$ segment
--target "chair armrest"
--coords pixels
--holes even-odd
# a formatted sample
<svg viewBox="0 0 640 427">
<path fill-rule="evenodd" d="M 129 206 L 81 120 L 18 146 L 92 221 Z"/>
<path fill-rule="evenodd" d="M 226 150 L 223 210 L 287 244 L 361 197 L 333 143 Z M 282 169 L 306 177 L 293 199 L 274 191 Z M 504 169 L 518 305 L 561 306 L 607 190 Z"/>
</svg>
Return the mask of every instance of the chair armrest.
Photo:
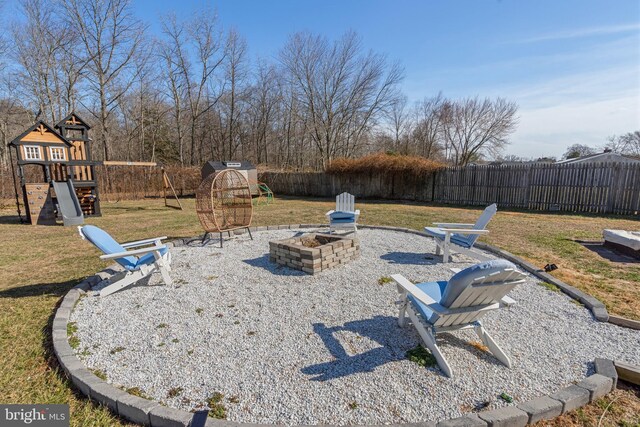
<svg viewBox="0 0 640 427">
<path fill-rule="evenodd" d="M 476 224 L 458 223 L 432 223 L 435 225 L 441 228 L 473 228 Z"/>
<path fill-rule="evenodd" d="M 354 213 L 356 217 L 360 215 L 360 211 L 358 208 Z"/>
<path fill-rule="evenodd" d="M 503 307 L 510 307 L 516 304 L 516 301 L 511 298 L 507 296 L 504 296 L 500 301 L 500 306 Z"/>
<path fill-rule="evenodd" d="M 335 210 L 331 210 L 329 211 L 324 215 L 329 216 L 335 212 Z"/>
<path fill-rule="evenodd" d="M 454 233 L 467 234 L 471 234 L 484 235 L 489 233 L 489 230 L 484 230 L 466 229 L 446 228 L 442 228 L 441 230 L 448 234 Z"/>
<path fill-rule="evenodd" d="M 167 239 L 167 236 L 163 236 L 161 237 L 151 238 L 142 240 L 129 242 L 121 244 L 121 246 L 125 248 L 141 246 L 149 244 L 163 240 Z"/>
<path fill-rule="evenodd" d="M 156 246 L 150 247 L 128 251 L 117 253 L 112 254 L 108 254 L 100 256 L 100 259 L 106 260 L 113 259 L 122 258 L 128 256 L 133 256 L 145 254 L 159 251 L 168 247 L 165 245 L 158 245 Z"/>
<path fill-rule="evenodd" d="M 422 291 L 416 286 L 400 274 L 395 274 L 390 277 L 396 282 L 396 283 L 414 297 L 421 302 L 426 305 L 432 310 L 437 313 L 441 314 L 447 311 L 447 309 L 434 300 L 428 295 Z"/>
</svg>

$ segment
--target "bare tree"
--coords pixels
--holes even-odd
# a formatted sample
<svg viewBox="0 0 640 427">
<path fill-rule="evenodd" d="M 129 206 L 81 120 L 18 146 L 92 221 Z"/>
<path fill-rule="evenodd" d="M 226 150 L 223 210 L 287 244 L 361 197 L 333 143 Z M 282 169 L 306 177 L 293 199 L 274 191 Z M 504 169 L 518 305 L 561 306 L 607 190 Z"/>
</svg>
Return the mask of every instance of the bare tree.
<svg viewBox="0 0 640 427">
<path fill-rule="evenodd" d="M 309 122 L 305 116 L 301 111 L 299 102 L 293 89 L 290 85 L 285 84 L 281 84 L 278 91 L 280 102 L 279 115 L 279 126 L 280 140 L 283 142 L 276 147 L 277 152 L 277 156 L 272 156 L 271 158 L 275 157 L 275 162 L 277 166 L 286 167 L 293 167 L 297 169 L 307 166 L 318 166 L 317 157 L 314 152 L 315 145 L 311 140 L 308 127 Z M 265 152 L 265 161 L 269 160 L 269 156 Z"/>
<path fill-rule="evenodd" d="M 256 73 L 255 82 L 250 91 L 251 95 L 249 102 L 249 120 L 251 121 L 252 137 L 254 145 L 254 158 L 258 164 L 268 162 L 269 146 L 269 134 L 274 123 L 277 112 L 278 104 L 281 100 L 279 91 L 277 85 L 277 72 L 274 66 L 259 62 Z M 284 143 L 287 144 L 291 143 L 291 140 Z"/>
<path fill-rule="evenodd" d="M 20 100 L 13 98 L 9 98 L 0 100 L 0 164 L 8 164 L 8 144 L 12 137 L 19 134 L 25 123 L 33 122 L 34 117 L 33 112 L 28 110 L 18 102 Z M 9 89 L 13 88 L 11 82 L 3 81 L 3 86 Z"/>
<path fill-rule="evenodd" d="M 407 109 L 407 97 L 404 95 L 399 95 L 390 103 L 390 110 L 388 113 L 393 140 L 394 150 L 408 155 L 408 148 L 410 128 L 411 124 L 408 110 Z"/>
<path fill-rule="evenodd" d="M 4 33 L 0 35 L 0 76 L 4 76 L 7 64 L 6 63 L 6 57 L 8 50 L 9 42 L 6 37 Z M 4 13 L 1 12 L 4 6 L 4 2 L 0 2 L 0 15 L 4 16 Z M 0 25 L 6 26 L 6 22 L 0 18 Z"/>
<path fill-rule="evenodd" d="M 488 99 L 480 100 L 476 97 L 464 99 L 459 101 L 444 101 L 441 108 L 442 128 L 443 139 L 451 151 L 451 157 L 454 164 L 463 166 L 483 155 L 496 156 L 508 142 L 507 138 L 515 129 L 517 122 L 516 114 L 517 110 L 517 104 L 498 97 L 495 101 Z"/>
<path fill-rule="evenodd" d="M 77 37 L 74 37 L 72 42 L 65 44 L 61 59 L 59 65 L 63 78 L 62 84 L 63 89 L 60 95 L 61 97 L 60 102 L 63 115 L 76 110 L 78 106 L 80 93 L 79 88 L 84 76 L 84 70 L 88 63 L 88 57 L 85 51 L 79 47 Z"/>
<path fill-rule="evenodd" d="M 238 100 L 243 97 L 243 85 L 247 76 L 246 63 L 246 41 L 234 30 L 230 30 L 227 39 L 226 56 L 224 65 L 225 71 L 225 80 L 229 86 L 227 97 L 227 141 L 228 145 L 227 154 L 229 159 L 233 158 L 240 143 L 237 130 Z"/>
<path fill-rule="evenodd" d="M 14 190 L 13 171 L 11 167 L 11 158 L 10 149 L 7 145 L 11 139 L 23 131 L 25 123 L 31 123 L 34 117 L 32 112 L 20 105 L 18 98 L 0 100 L 0 195 L 7 198 L 14 194 Z M 2 89 L 10 89 L 10 87 Z"/>
<path fill-rule="evenodd" d="M 185 131 L 183 124 L 188 85 L 187 80 L 188 74 L 183 71 L 190 66 L 186 58 L 186 36 L 184 26 L 177 23 L 175 15 L 167 16 L 163 21 L 163 34 L 165 38 L 159 44 L 159 54 L 161 59 L 165 85 L 172 103 L 172 111 L 171 115 L 176 134 L 178 158 L 181 166 L 185 166 L 185 149 L 184 145 Z"/>
<path fill-rule="evenodd" d="M 594 154 L 596 153 L 596 149 L 592 147 L 586 145 L 580 144 L 574 144 L 569 146 L 563 155 L 563 159 L 571 159 Z"/>
<path fill-rule="evenodd" d="M 640 130 L 632 132 L 619 136 L 612 136 L 608 138 L 608 142 L 605 146 L 605 150 L 607 150 L 622 154 L 636 156 L 640 156 Z"/>
<path fill-rule="evenodd" d="M 218 29 L 215 15 L 205 10 L 197 13 L 190 19 L 188 25 L 183 22 L 178 22 L 175 17 L 169 17 L 163 28 L 163 32 L 169 44 L 173 58 L 165 56 L 172 66 L 176 67 L 176 82 L 183 84 L 186 92 L 186 105 L 188 111 L 190 126 L 191 147 L 189 164 L 194 165 L 196 161 L 199 136 L 198 127 L 201 118 L 218 102 L 220 95 L 216 95 L 213 86 L 215 73 L 224 60 L 224 53 L 221 33 Z M 193 50 L 193 63 L 191 59 L 190 50 Z M 174 102 L 178 95 L 174 94 Z"/>
<path fill-rule="evenodd" d="M 330 44 L 327 39 L 307 33 L 297 33 L 290 38 L 280 53 L 279 58 L 286 73 L 287 82 L 291 87 L 303 114 L 307 117 L 311 137 L 318 151 L 322 167 L 326 167 L 336 155 L 349 155 L 356 151 L 364 133 L 368 131 L 380 114 L 386 110 L 396 95 L 396 87 L 402 79 L 402 70 L 397 64 L 389 65 L 385 57 L 371 52 L 364 53 L 359 37 L 354 33 L 349 31 L 340 40 Z"/>
<path fill-rule="evenodd" d="M 64 116 L 75 103 L 75 90 L 85 62 L 74 53 L 78 45 L 74 30 L 65 27 L 54 4 L 44 0 L 20 0 L 19 8 L 26 21 L 12 25 L 14 51 L 13 56 L 20 66 L 17 77 L 20 79 L 24 97 L 32 102 L 34 107 L 41 112 L 42 117 L 55 123 Z"/>
<path fill-rule="evenodd" d="M 141 48 L 144 38 L 145 25 L 132 14 L 129 0 L 64 0 L 63 4 L 68 18 L 68 25 L 76 29 L 89 59 L 88 69 L 89 89 L 92 95 L 93 104 L 89 109 L 100 125 L 100 138 L 103 148 L 104 159 L 109 160 L 111 142 L 110 127 L 111 116 L 118 105 L 118 100 L 127 93 L 136 80 L 138 69 L 135 65 L 134 57 L 147 53 Z"/>
<path fill-rule="evenodd" d="M 235 29 L 224 34 L 212 10 L 201 10 L 185 21 L 172 16 L 163 17 L 161 34 L 156 43 L 147 42 L 143 23 L 133 15 L 131 0 L 20 0 L 25 19 L 15 26 L 12 45 L 21 75 L 6 80 L 11 82 L 7 103 L 32 112 L 40 108 L 46 119 L 55 122 L 75 108 L 94 128 L 98 158 L 157 159 L 186 166 L 198 164 L 206 156 L 229 159 L 240 157 L 271 166 L 304 170 L 325 168 L 336 156 L 355 157 L 381 148 L 464 164 L 478 157 L 496 154 L 505 144 L 517 121 L 515 104 L 502 100 L 447 100 L 440 94 L 408 108 L 406 97 L 397 92 L 403 73 L 399 65 L 389 62 L 385 56 L 364 49 L 358 36 L 350 31 L 335 41 L 305 32 L 292 35 L 280 51 L 276 61 L 250 59 L 246 42 Z M 621 151 L 636 146 L 621 137 L 614 141 Z M 2 138 L 9 138 L 11 125 L 0 130 Z"/>
<path fill-rule="evenodd" d="M 151 44 L 147 44 L 144 53 L 134 56 L 132 66 L 136 69 L 134 74 L 136 78 L 127 93 L 120 97 L 117 102 L 117 126 L 112 133 L 114 140 L 111 148 L 119 153 L 119 158 L 129 161 L 144 161 L 153 160 L 154 152 L 150 153 L 148 147 L 149 131 L 154 132 L 153 128 L 149 129 L 148 124 L 150 120 L 155 120 L 155 116 L 168 108 L 163 104 L 161 96 L 160 73 L 159 68 L 156 62 L 157 56 L 149 53 L 156 51 L 152 40 Z"/>
<path fill-rule="evenodd" d="M 442 106 L 445 100 L 440 92 L 437 96 L 431 98 L 427 98 L 417 104 L 414 112 L 415 122 L 413 133 L 413 142 L 415 145 L 415 154 L 428 158 L 433 158 L 438 157 L 440 151 L 444 149 L 444 143 L 442 142 L 443 124 Z"/>
</svg>

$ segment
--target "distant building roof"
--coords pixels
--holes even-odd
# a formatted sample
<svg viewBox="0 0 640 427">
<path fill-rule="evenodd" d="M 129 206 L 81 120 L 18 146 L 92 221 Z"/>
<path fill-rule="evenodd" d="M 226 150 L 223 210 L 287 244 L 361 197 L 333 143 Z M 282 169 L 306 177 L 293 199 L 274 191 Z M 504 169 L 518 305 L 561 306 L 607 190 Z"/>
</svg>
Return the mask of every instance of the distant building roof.
<svg viewBox="0 0 640 427">
<path fill-rule="evenodd" d="M 640 163 L 640 159 L 634 157 L 613 152 L 604 152 L 568 159 L 563 160 L 556 162 L 559 164 L 585 163 L 588 162 L 611 162 L 634 163 Z"/>
<path fill-rule="evenodd" d="M 490 163 L 488 164 L 491 165 L 501 165 L 505 166 L 520 165 L 529 165 L 543 163 L 553 163 L 553 161 L 549 160 L 532 160 L 510 161 L 501 161 L 497 160 Z"/>
</svg>

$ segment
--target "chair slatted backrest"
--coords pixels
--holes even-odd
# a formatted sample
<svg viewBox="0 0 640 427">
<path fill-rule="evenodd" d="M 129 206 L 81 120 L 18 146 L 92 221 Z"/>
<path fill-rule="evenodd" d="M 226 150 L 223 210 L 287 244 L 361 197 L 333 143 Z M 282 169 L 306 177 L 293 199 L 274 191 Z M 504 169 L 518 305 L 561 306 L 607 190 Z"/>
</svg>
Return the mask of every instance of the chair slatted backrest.
<svg viewBox="0 0 640 427">
<path fill-rule="evenodd" d="M 336 196 L 336 211 L 343 212 L 355 212 L 355 197 L 347 192 L 344 192 Z"/>
<path fill-rule="evenodd" d="M 499 301 L 518 285 L 525 281 L 526 275 L 518 271 L 514 268 L 506 268 L 501 271 L 493 272 L 484 276 L 475 278 L 465 289 L 461 291 L 448 308 L 452 309 L 477 308 L 458 313 L 444 314 L 440 316 L 433 325 L 443 327 L 468 324 L 478 320 L 488 312 L 492 305 L 497 305 L 492 308 L 498 308 Z"/>
<path fill-rule="evenodd" d="M 90 242 L 105 254 L 125 253 L 126 249 L 122 246 L 105 231 L 93 225 L 87 225 L 77 228 L 81 236 Z M 123 256 L 125 257 L 115 259 L 115 261 L 127 269 L 131 270 L 136 268 L 137 258 L 133 256 Z"/>
<path fill-rule="evenodd" d="M 474 230 L 485 230 L 488 224 L 493 217 L 497 212 L 497 206 L 495 203 L 485 208 L 485 209 L 476 222 L 473 227 Z M 476 234 L 458 234 L 459 238 L 465 239 L 469 247 L 473 246 L 475 242 L 480 236 Z"/>
</svg>

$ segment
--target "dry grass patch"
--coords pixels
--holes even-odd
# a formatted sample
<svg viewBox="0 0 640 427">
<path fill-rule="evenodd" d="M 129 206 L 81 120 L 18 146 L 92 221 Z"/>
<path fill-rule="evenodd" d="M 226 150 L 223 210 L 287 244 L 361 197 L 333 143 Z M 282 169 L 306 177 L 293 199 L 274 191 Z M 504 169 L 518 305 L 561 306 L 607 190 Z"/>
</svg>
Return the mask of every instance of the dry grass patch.
<svg viewBox="0 0 640 427">
<path fill-rule="evenodd" d="M 481 352 L 489 352 L 489 348 L 481 342 L 479 341 L 473 341 L 469 342 L 469 346 L 470 345 L 476 349 Z"/>
<path fill-rule="evenodd" d="M 607 396 L 591 404 L 578 409 L 567 414 L 562 415 L 550 421 L 541 421 L 535 424 L 536 427 L 611 427 L 615 426 L 626 427 L 636 427 L 640 426 L 640 393 L 637 389 L 622 389 L 618 388 Z"/>
</svg>

